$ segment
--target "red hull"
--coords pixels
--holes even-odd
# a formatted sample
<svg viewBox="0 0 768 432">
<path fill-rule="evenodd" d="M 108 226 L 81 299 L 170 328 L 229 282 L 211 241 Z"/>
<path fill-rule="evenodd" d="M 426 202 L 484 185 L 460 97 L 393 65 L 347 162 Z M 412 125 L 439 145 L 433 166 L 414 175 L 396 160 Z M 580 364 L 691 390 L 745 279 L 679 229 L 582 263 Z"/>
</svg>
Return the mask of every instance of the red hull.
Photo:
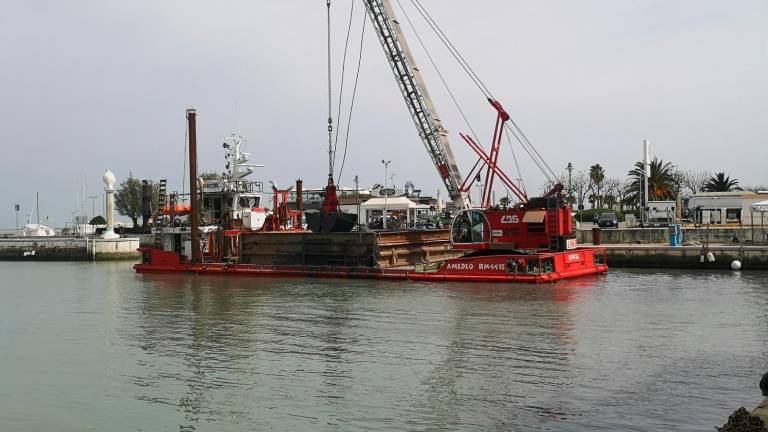
<svg viewBox="0 0 768 432">
<path fill-rule="evenodd" d="M 287 277 L 357 278 L 426 281 L 505 282 L 539 283 L 550 282 L 571 278 L 605 273 L 607 269 L 604 250 L 599 248 L 580 248 L 575 250 L 560 252 L 546 252 L 535 254 L 507 254 L 471 256 L 447 260 L 441 263 L 437 269 L 429 271 L 356 267 L 262 265 L 210 263 L 194 264 L 180 262 L 177 254 L 151 249 L 141 249 L 145 258 L 143 263 L 134 265 L 134 269 L 139 273 L 181 273 Z"/>
</svg>

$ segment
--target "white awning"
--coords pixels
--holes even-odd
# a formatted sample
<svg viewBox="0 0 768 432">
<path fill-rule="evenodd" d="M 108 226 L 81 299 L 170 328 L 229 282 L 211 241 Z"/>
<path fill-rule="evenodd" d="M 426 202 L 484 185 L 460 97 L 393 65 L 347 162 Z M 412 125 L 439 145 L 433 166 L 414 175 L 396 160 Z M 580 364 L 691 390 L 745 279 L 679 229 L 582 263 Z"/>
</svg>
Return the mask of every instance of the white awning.
<svg viewBox="0 0 768 432">
<path fill-rule="evenodd" d="M 765 201 L 754 203 L 751 206 L 752 211 L 761 212 L 768 212 L 768 200 L 766 201 Z"/>
<path fill-rule="evenodd" d="M 386 206 L 388 210 L 403 210 L 416 208 L 417 204 L 405 197 L 391 197 L 386 200 Z M 361 207 L 366 210 L 384 210 L 385 198 L 372 198 L 362 204 Z"/>
</svg>

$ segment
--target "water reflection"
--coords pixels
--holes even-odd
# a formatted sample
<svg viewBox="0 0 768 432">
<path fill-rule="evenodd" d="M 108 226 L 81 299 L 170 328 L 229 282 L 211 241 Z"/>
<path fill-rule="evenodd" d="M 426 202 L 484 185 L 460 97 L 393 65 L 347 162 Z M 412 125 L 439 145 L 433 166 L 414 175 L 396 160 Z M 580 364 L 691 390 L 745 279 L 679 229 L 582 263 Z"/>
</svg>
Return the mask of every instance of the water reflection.
<svg viewBox="0 0 768 432">
<path fill-rule="evenodd" d="M 217 430 L 256 424 L 265 429 L 300 430 L 452 430 L 562 429 L 590 430 L 596 421 L 621 430 L 636 406 L 663 419 L 666 406 L 686 404 L 679 391 L 692 388 L 679 375 L 691 377 L 692 367 L 702 371 L 695 380 L 725 386 L 723 371 L 711 362 L 723 353 L 697 335 L 706 334 L 721 344 L 735 343 L 727 329 L 718 333 L 712 328 L 727 322 L 725 307 L 711 303 L 717 297 L 735 311 L 760 310 L 752 318 L 760 321 L 741 339 L 766 343 L 766 296 L 759 279 L 736 280 L 736 287 L 724 292 L 720 288 L 735 282 L 731 274 L 692 275 L 678 272 L 627 272 L 604 277 L 579 279 L 553 284 L 512 286 L 501 284 L 410 284 L 386 282 L 177 276 L 137 276 L 136 302 L 124 302 L 122 328 L 143 354 L 136 361 L 141 367 L 128 375 L 135 400 L 176 408 L 178 429 L 189 432 L 213 424 Z M 740 360 L 745 364 L 757 363 L 767 348 L 755 347 Z M 745 380 L 746 375 L 730 375 L 728 379 Z M 642 417 L 650 426 L 658 419 Z M 701 320 L 694 309 L 708 315 Z"/>
</svg>

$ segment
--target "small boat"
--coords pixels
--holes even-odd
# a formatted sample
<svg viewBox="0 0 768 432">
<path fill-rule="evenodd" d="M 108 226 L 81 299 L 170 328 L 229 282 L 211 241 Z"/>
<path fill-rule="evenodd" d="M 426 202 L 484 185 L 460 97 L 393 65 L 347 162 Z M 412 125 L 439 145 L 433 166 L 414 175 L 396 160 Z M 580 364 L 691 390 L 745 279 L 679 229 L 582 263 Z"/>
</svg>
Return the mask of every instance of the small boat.
<svg viewBox="0 0 768 432">
<path fill-rule="evenodd" d="M 55 231 L 54 229 L 40 223 L 39 206 L 39 195 L 37 192 L 36 194 L 32 212 L 30 212 L 27 222 L 24 226 L 22 232 L 22 236 L 29 237 L 48 237 L 55 236 Z M 32 223 L 33 214 L 37 216 L 37 223 Z"/>
<path fill-rule="evenodd" d="M 41 224 L 33 224 L 31 223 L 24 226 L 22 232 L 22 236 L 27 237 L 50 237 L 55 235 L 54 229 Z"/>
</svg>

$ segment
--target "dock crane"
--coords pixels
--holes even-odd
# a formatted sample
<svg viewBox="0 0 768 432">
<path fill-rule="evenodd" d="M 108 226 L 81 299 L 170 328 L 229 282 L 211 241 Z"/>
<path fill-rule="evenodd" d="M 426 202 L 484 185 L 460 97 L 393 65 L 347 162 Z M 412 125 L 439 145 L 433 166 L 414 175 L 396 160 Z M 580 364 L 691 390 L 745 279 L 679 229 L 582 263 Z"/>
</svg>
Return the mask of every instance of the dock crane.
<svg viewBox="0 0 768 432">
<path fill-rule="evenodd" d="M 497 112 L 497 119 L 490 154 L 486 153 L 471 137 L 461 133 L 462 138 L 480 158 L 483 164 L 477 163 L 463 182 L 449 143 L 446 130 L 442 125 L 426 86 L 405 38 L 390 0 L 363 0 L 367 11 L 418 132 L 452 200 L 459 211 L 452 226 L 452 243 L 454 248 L 479 250 L 488 249 L 529 249 L 568 250 L 576 247 L 571 221 L 570 206 L 566 204 L 562 194 L 563 186 L 558 182 L 553 189 L 542 197 L 529 198 L 497 165 L 499 150 L 504 128 L 510 117 L 498 101 L 487 95 L 488 101 Z M 503 209 L 495 207 L 491 201 L 491 191 L 496 176 L 521 200 L 518 205 Z M 485 186 L 479 209 L 471 208 L 469 197 L 469 186 L 482 168 L 486 170 Z"/>
<path fill-rule="evenodd" d="M 390 0 L 363 0 L 367 11 L 399 87 L 407 107 L 421 139 L 449 194 L 457 209 L 464 209 L 470 207 L 469 194 L 461 189 L 462 178 L 448 140 L 448 134 L 441 122 L 420 72 L 404 36 Z"/>
</svg>

